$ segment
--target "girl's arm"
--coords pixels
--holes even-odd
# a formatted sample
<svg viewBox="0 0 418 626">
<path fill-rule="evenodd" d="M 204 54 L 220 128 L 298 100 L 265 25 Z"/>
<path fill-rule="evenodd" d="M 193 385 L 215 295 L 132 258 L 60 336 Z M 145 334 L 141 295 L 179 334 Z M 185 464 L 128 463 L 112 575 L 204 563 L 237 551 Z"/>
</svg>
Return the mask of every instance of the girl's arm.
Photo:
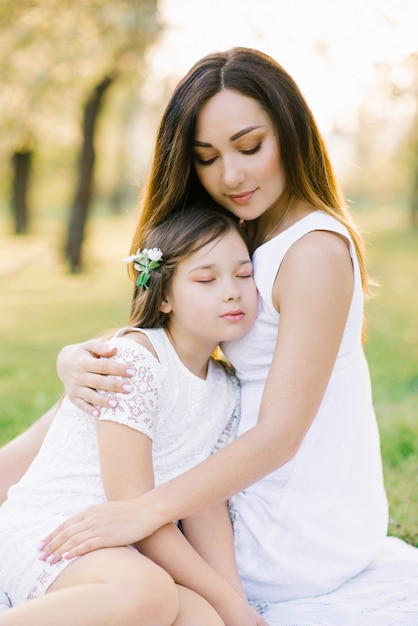
<svg viewBox="0 0 418 626">
<path fill-rule="evenodd" d="M 183 531 L 188 541 L 213 569 L 217 572 L 236 590 L 239 595 L 245 599 L 246 595 L 238 573 L 231 521 L 228 509 L 226 502 L 182 520 Z"/>
<path fill-rule="evenodd" d="M 214 571 L 208 564 L 194 549 L 177 527 L 171 523 L 156 531 L 152 536 L 136 545 L 139 550 L 166 570 L 176 582 L 196 592 L 205 598 L 221 616 L 227 626 L 261 626 L 266 623 L 248 606 L 245 595 L 241 596 L 224 579 L 219 572 Z M 153 488 L 154 480 L 152 461 L 152 443 L 148 436 L 123 424 L 98 419 L 97 428 L 102 478 L 107 498 L 116 501 L 137 496 Z M 213 550 L 220 550 L 224 546 L 212 544 Z M 229 523 L 229 529 L 232 544 L 232 531 Z M 213 523 L 219 521 L 212 516 Z"/>
<path fill-rule="evenodd" d="M 28 429 L 0 448 L 0 504 L 6 499 L 8 490 L 13 484 L 17 483 L 26 471 L 41 447 L 43 440 L 55 414 L 57 406 L 57 403 L 46 413 L 28 428 Z"/>
<path fill-rule="evenodd" d="M 152 490 L 140 498 L 120 503 L 110 503 L 92 508 L 66 522 L 47 538 L 47 551 L 58 556 L 67 551 L 73 556 L 82 554 L 94 548 L 132 543 L 150 534 L 168 521 L 186 517 L 227 499 L 291 460 L 296 453 L 322 401 L 339 349 L 351 301 L 353 288 L 353 269 L 347 246 L 344 240 L 330 232 L 311 232 L 293 245 L 284 258 L 273 289 L 274 301 L 280 313 L 280 325 L 274 354 L 261 403 L 257 424 L 233 442 L 199 465 L 171 481 Z"/>
</svg>

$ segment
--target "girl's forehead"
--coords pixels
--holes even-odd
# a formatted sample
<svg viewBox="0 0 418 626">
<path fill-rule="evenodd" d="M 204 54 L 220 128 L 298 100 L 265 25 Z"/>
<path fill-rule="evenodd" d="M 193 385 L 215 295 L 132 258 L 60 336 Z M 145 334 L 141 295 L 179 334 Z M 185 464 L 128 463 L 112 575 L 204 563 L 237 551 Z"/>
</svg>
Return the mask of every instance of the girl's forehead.
<svg viewBox="0 0 418 626">
<path fill-rule="evenodd" d="M 183 263 L 189 265 L 221 262 L 225 259 L 235 259 L 243 262 L 250 259 L 249 253 L 245 242 L 236 230 L 231 227 L 227 232 L 212 240 L 202 245 L 196 250 L 182 260 Z"/>
</svg>

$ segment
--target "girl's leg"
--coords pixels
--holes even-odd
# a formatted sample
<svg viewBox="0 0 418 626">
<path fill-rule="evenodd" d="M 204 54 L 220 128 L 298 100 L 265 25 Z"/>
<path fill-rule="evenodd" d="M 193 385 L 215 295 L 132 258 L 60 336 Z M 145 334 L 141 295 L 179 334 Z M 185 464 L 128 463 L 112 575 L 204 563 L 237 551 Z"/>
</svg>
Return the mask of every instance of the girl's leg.
<svg viewBox="0 0 418 626">
<path fill-rule="evenodd" d="M 205 599 L 190 589 L 177 585 L 180 603 L 180 609 L 176 620 L 172 626 L 224 626 L 224 622 L 216 611 Z"/>
<path fill-rule="evenodd" d="M 0 505 L 6 498 L 8 489 L 14 484 L 19 481 L 38 452 L 58 406 L 55 405 L 24 432 L 0 448 Z"/>
<path fill-rule="evenodd" d="M 161 568 L 131 548 L 125 547 L 99 550 L 88 554 L 71 563 L 60 575 L 50 587 L 46 595 L 34 599 L 0 614 L 0 626 L 6 626 L 70 626 L 170 626 L 175 621 L 179 605 L 177 589 L 171 577 Z"/>
</svg>

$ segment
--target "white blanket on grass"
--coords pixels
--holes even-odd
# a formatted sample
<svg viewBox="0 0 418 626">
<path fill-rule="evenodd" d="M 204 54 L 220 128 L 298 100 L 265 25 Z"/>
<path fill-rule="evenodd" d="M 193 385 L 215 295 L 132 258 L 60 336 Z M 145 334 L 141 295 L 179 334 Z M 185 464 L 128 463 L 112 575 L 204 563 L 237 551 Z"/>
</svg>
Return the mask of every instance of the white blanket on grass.
<svg viewBox="0 0 418 626">
<path fill-rule="evenodd" d="M 399 539 L 388 536 L 381 554 L 365 570 L 333 592 L 314 598 L 300 599 L 273 605 L 262 615 L 271 626 L 336 626 L 418 626 L 418 550 Z"/>
<path fill-rule="evenodd" d="M 381 555 L 376 559 L 360 574 L 347 582 L 334 592 L 319 597 L 285 602 L 272 606 L 262 615 L 271 626 L 344 626 L 418 626 L 418 551 L 399 539 L 388 537 Z M 11 607 L 7 595 L 0 590 L 0 612 Z"/>
</svg>

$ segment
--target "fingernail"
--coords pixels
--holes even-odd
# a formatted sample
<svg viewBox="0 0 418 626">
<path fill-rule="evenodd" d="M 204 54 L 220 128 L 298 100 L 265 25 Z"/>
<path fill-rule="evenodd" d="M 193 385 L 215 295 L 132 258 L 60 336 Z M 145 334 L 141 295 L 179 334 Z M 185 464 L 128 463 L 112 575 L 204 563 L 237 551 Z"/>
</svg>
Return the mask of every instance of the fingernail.
<svg viewBox="0 0 418 626">
<path fill-rule="evenodd" d="M 37 549 L 40 551 L 42 551 L 46 544 L 46 542 L 44 541 L 42 541 L 38 544 Z"/>
<path fill-rule="evenodd" d="M 111 400 L 113 399 L 109 400 L 108 401 L 108 406 L 110 406 L 112 408 L 116 408 L 118 406 L 118 402 L 115 400 Z"/>
<path fill-rule="evenodd" d="M 136 372 L 136 370 L 131 368 L 127 368 L 125 371 L 125 374 L 129 376 L 134 376 Z"/>
<path fill-rule="evenodd" d="M 44 559 L 45 561 L 46 553 L 47 552 L 42 551 L 41 551 L 38 556 L 39 560 L 43 561 Z"/>
<path fill-rule="evenodd" d="M 127 392 L 131 392 L 132 390 L 132 386 L 128 384 L 124 383 L 126 384 L 123 384 L 122 387 L 123 391 Z"/>
<path fill-rule="evenodd" d="M 56 558 L 54 554 L 52 554 L 45 560 L 49 563 L 51 564 L 55 561 L 55 557 Z"/>
<path fill-rule="evenodd" d="M 68 552 L 63 553 L 62 555 L 62 559 L 70 559 L 72 558 L 71 554 L 72 553 L 68 551 Z"/>
<path fill-rule="evenodd" d="M 100 411 L 96 409 L 93 409 L 92 411 L 92 415 L 95 417 L 99 417 L 100 415 Z"/>
</svg>

